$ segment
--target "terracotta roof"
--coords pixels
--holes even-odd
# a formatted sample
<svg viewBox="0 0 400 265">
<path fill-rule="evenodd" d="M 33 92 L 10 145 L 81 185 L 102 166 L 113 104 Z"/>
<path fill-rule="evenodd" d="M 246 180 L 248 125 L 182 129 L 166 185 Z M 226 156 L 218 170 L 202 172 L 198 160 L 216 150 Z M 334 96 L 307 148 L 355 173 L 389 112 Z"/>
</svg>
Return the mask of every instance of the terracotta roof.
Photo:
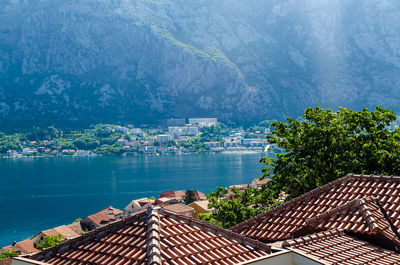
<svg viewBox="0 0 400 265">
<path fill-rule="evenodd" d="M 74 223 L 67 225 L 67 227 L 79 235 L 81 235 L 83 232 L 83 230 L 80 222 L 74 222 Z"/>
<path fill-rule="evenodd" d="M 355 175 L 349 174 L 349 175 L 327 184 L 308 193 L 292 200 L 278 207 L 235 226 L 231 230 L 246 236 L 267 242 L 289 239 L 293 236 L 295 232 L 308 226 L 312 219 L 320 215 L 333 210 L 354 200 L 373 196 L 381 208 L 386 221 L 390 223 L 395 229 L 397 235 L 400 228 L 400 177 L 393 177 L 369 175 Z M 323 227 L 330 230 L 336 226 L 327 222 Z"/>
<path fill-rule="evenodd" d="M 208 200 L 204 200 L 200 201 L 197 201 L 193 202 L 190 204 L 189 205 L 189 206 L 194 205 L 196 205 L 207 211 L 210 211 L 214 209 L 215 208 L 210 209 L 208 208 L 209 202 Z"/>
<path fill-rule="evenodd" d="M 186 194 L 186 190 L 181 190 L 177 191 L 171 190 L 167 190 L 169 191 L 166 191 L 160 194 L 159 197 L 160 198 L 166 197 L 171 198 L 177 198 L 182 199 Z"/>
<path fill-rule="evenodd" d="M 164 192 L 159 195 L 160 198 L 166 197 L 170 198 L 174 198 L 178 200 L 182 200 L 185 196 L 187 191 L 186 190 L 182 190 L 176 191 L 170 190 Z M 196 200 L 203 200 L 207 199 L 206 195 L 204 193 L 197 190 L 193 190 Z"/>
<path fill-rule="evenodd" d="M 97 229 L 77 238 L 66 241 L 54 247 L 47 249 L 40 253 L 25 258 L 50 264 L 66 265 L 71 264 L 101 264 L 114 265 L 145 264 L 199 264 L 236 264 L 261 257 L 267 257 L 271 252 L 270 247 L 258 241 L 252 240 L 216 226 L 174 213 L 157 207 L 158 208 L 150 208 L 145 212 L 132 215 Z"/>
<path fill-rule="evenodd" d="M 172 204 L 179 203 L 180 200 L 179 200 L 175 198 L 174 198 L 162 197 L 164 198 L 160 198 L 155 201 L 156 206 L 157 205 L 164 204 Z"/>
<path fill-rule="evenodd" d="M 193 191 L 196 199 L 196 201 L 205 200 L 207 199 L 206 193 L 205 195 L 204 193 L 197 190 L 195 190 Z"/>
<path fill-rule="evenodd" d="M 100 211 L 85 218 L 85 219 L 88 218 L 89 219 L 98 225 L 100 225 L 115 220 L 117 215 L 121 215 L 122 213 L 122 211 L 112 207 L 110 206 Z"/>
<path fill-rule="evenodd" d="M 371 235 L 381 234 L 389 240 L 392 240 L 400 248 L 400 242 L 396 235 L 396 231 L 393 231 L 389 222 L 385 219 L 384 214 L 379 207 L 377 200 L 371 197 L 367 197 L 362 199 L 357 199 L 352 201 L 332 210 L 307 220 L 306 223 L 319 231 L 324 231 L 334 229 L 342 229 L 349 232 Z"/>
<path fill-rule="evenodd" d="M 163 208 L 170 211 L 177 213 L 185 212 L 189 211 L 193 211 L 195 210 L 191 207 L 187 205 L 180 203 L 175 204 L 163 205 Z"/>
<path fill-rule="evenodd" d="M 235 184 L 237 185 L 233 185 L 229 186 L 228 190 L 233 190 L 231 189 L 235 188 L 239 190 L 243 190 L 250 187 L 250 184 Z"/>
<path fill-rule="evenodd" d="M 400 255 L 393 251 L 384 249 L 348 235 L 342 230 L 333 229 L 335 230 L 326 231 L 296 239 L 288 240 L 283 243 L 283 247 L 297 250 L 326 262 L 329 262 L 333 264 L 353 265 L 360 264 L 400 264 Z"/>
<path fill-rule="evenodd" d="M 263 185 L 267 183 L 273 179 L 269 178 L 265 178 L 261 180 L 259 178 L 255 178 L 254 177 L 253 182 L 259 186 Z"/>
<path fill-rule="evenodd" d="M 20 242 L 17 242 L 14 246 L 10 245 L 2 248 L 0 252 L 6 251 L 19 253 L 20 254 L 26 255 L 27 254 L 40 252 L 34 246 L 34 244 L 32 240 L 28 239 Z"/>
<path fill-rule="evenodd" d="M 63 225 L 61 226 L 43 231 L 38 235 L 43 234 L 46 236 L 52 236 L 60 234 L 65 238 L 74 238 L 79 236 L 80 234 L 76 232 L 67 226 L 65 225 Z"/>
</svg>

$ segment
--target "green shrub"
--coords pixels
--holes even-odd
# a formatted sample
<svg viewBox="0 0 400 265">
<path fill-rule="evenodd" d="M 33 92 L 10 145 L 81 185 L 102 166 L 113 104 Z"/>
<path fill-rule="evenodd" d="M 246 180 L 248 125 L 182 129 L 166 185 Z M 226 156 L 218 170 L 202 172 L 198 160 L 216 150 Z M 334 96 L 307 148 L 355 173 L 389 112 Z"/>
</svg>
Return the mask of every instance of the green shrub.
<svg viewBox="0 0 400 265">
<path fill-rule="evenodd" d="M 14 252 L 6 251 L 7 252 L 0 253 L 0 260 L 3 259 L 4 259 L 17 256 L 18 254 Z"/>
<path fill-rule="evenodd" d="M 60 234 L 56 235 L 54 235 L 46 236 L 43 242 L 37 244 L 36 247 L 37 248 L 41 250 L 54 246 L 57 244 L 62 242 L 65 241 L 65 238 Z"/>
</svg>

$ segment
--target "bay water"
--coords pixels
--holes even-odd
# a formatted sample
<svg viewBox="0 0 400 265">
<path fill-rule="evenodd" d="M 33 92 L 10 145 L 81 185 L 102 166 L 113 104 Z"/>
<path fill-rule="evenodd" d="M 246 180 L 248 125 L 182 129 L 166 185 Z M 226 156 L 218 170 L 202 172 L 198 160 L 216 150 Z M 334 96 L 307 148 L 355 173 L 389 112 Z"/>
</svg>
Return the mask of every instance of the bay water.
<svg viewBox="0 0 400 265">
<path fill-rule="evenodd" d="M 122 210 L 131 200 L 145 197 L 156 196 L 166 190 L 176 190 L 197 189 L 206 193 L 210 193 L 218 186 L 225 187 L 235 184 L 250 183 L 253 178 L 260 177 L 263 166 L 259 161 L 263 154 L 237 154 L 213 154 L 169 156 L 115 157 L 83 157 L 0 159 L 0 247 L 11 244 L 14 240 L 19 241 L 32 237 L 41 231 L 61 225 L 71 223 L 78 218 L 83 218 L 108 206 L 113 206 Z"/>
</svg>

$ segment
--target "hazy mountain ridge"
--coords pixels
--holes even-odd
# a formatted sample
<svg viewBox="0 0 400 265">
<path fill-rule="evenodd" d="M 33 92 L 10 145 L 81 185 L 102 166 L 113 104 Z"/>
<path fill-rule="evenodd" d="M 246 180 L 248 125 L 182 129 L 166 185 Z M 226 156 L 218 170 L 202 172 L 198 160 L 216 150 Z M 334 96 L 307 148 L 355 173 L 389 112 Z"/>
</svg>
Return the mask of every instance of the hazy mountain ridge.
<svg viewBox="0 0 400 265">
<path fill-rule="evenodd" d="M 400 3 L 393 0 L 377 1 L 307 1 L 293 0 L 283 1 L 251 0 L 244 2 L 239 0 L 153 1 L 103 0 L 63 1 L 37 0 L 25 1 L 11 0 L 0 3 L 0 115 L 3 120 L 72 120 L 97 121 L 117 119 L 142 121 L 173 116 L 217 116 L 222 119 L 255 120 L 299 114 L 306 106 L 319 105 L 327 107 L 347 106 L 355 108 L 378 105 L 399 110 L 400 92 Z"/>
</svg>

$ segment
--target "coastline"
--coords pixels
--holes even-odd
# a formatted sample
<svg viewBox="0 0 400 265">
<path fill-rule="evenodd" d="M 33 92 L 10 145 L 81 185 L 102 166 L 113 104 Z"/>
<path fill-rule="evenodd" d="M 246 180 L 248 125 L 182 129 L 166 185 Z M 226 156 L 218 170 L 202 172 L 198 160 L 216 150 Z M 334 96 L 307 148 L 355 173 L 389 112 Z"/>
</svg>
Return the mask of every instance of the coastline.
<svg viewBox="0 0 400 265">
<path fill-rule="evenodd" d="M 135 153 L 131 155 L 103 155 L 94 153 L 90 155 L 44 155 L 26 156 L 22 155 L 18 156 L 4 156 L 0 157 L 0 159 L 13 159 L 15 160 L 20 159 L 24 159 L 31 158 L 29 159 L 42 158 L 72 158 L 70 157 L 79 158 L 104 157 L 135 157 L 158 156 L 179 156 L 184 155 L 215 154 L 269 154 L 274 152 L 263 151 L 251 150 L 226 150 L 219 152 L 201 152 L 179 153 L 155 153 L 157 154 L 151 153 Z"/>
</svg>

